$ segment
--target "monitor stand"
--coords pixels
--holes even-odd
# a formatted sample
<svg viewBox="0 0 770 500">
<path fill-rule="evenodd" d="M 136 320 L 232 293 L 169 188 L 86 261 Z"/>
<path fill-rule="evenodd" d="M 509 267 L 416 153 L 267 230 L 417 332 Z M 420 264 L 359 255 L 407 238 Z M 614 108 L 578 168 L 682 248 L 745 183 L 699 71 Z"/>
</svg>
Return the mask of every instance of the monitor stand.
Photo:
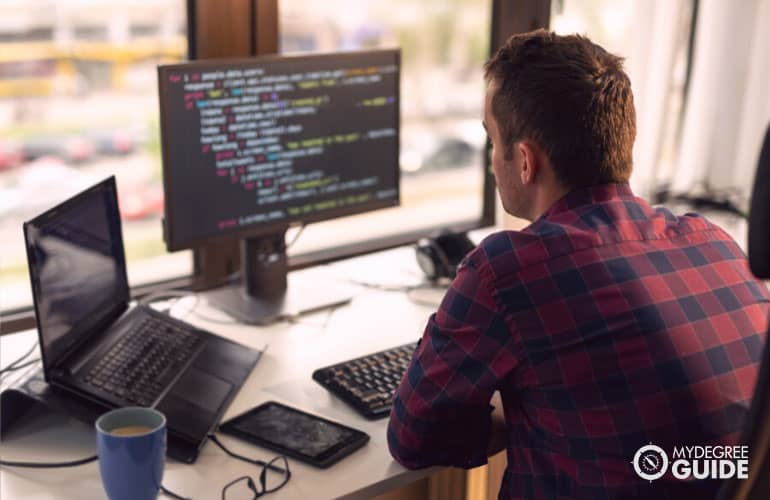
<svg viewBox="0 0 770 500">
<path fill-rule="evenodd" d="M 241 264 L 242 272 L 241 283 L 224 287 L 204 294 L 212 304 L 244 323 L 266 325 L 285 318 L 349 302 L 352 298 L 351 288 L 318 281 L 309 282 L 296 276 L 288 276 L 288 270 L 284 228 L 276 233 L 264 236 L 241 239 Z"/>
</svg>

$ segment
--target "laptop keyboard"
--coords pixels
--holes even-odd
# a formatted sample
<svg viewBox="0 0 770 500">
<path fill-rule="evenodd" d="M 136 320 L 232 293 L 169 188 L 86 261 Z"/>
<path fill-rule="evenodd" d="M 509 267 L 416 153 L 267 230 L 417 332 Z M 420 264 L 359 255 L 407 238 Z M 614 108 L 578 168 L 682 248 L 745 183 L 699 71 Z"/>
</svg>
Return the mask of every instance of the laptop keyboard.
<svg viewBox="0 0 770 500">
<path fill-rule="evenodd" d="M 390 411 L 392 398 L 416 348 L 416 343 L 410 343 L 317 370 L 313 374 L 313 378 L 328 390 L 342 399 L 367 418 L 374 419 L 387 416 Z"/>
<path fill-rule="evenodd" d="M 200 335 L 179 325 L 152 317 L 145 317 L 130 332 L 124 335 L 112 346 L 108 352 L 89 372 L 84 380 L 89 384 L 124 400 L 142 406 L 148 406 L 152 404 L 195 352 L 202 339 Z"/>
</svg>

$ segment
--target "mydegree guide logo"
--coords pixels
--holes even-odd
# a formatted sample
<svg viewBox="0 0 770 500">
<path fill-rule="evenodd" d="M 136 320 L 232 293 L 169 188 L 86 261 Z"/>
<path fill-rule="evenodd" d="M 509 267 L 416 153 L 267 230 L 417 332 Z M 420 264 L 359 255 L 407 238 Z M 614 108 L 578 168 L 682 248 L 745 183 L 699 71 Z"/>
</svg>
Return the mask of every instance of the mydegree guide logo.
<svg viewBox="0 0 770 500">
<path fill-rule="evenodd" d="M 670 470 L 674 478 L 682 480 L 691 479 L 728 479 L 734 477 L 738 479 L 747 479 L 749 470 L 749 451 L 747 445 L 729 446 L 680 446 L 674 447 L 670 461 L 669 456 L 663 448 L 651 443 L 639 448 L 635 454 L 631 463 L 637 475 L 643 479 L 653 481 L 662 477 Z"/>
</svg>

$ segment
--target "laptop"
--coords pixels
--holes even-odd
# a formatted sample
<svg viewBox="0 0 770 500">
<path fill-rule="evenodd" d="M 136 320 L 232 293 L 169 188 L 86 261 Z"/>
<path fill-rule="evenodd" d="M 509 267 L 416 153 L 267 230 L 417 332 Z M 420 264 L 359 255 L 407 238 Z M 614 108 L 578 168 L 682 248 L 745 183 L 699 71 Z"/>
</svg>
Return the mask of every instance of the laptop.
<svg viewBox="0 0 770 500">
<path fill-rule="evenodd" d="M 230 341 L 159 312 L 145 305 L 131 306 L 115 180 L 113 176 L 76 195 L 23 225 L 39 338 L 44 377 L 50 386 L 108 409 L 126 406 L 149 406 L 163 412 L 167 418 L 169 456 L 189 463 L 196 459 L 200 448 L 257 362 L 260 352 Z"/>
</svg>

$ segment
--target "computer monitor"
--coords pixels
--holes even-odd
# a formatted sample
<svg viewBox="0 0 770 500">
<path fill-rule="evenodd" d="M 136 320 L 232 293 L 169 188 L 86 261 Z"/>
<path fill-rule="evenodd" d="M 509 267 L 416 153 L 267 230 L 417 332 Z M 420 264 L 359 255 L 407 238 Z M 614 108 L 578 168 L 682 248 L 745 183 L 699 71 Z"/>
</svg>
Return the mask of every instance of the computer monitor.
<svg viewBox="0 0 770 500">
<path fill-rule="evenodd" d="M 165 204 L 164 237 L 169 251 L 193 248 L 224 238 L 241 238 L 241 285 L 212 292 L 209 299 L 229 313 L 245 322 L 266 323 L 283 316 L 339 302 L 330 286 L 316 284 L 297 291 L 294 284 L 287 288 L 286 231 L 290 225 L 305 224 L 399 205 L 399 95 L 400 53 L 397 49 L 296 56 L 271 56 L 232 60 L 206 60 L 158 67 Z"/>
</svg>

